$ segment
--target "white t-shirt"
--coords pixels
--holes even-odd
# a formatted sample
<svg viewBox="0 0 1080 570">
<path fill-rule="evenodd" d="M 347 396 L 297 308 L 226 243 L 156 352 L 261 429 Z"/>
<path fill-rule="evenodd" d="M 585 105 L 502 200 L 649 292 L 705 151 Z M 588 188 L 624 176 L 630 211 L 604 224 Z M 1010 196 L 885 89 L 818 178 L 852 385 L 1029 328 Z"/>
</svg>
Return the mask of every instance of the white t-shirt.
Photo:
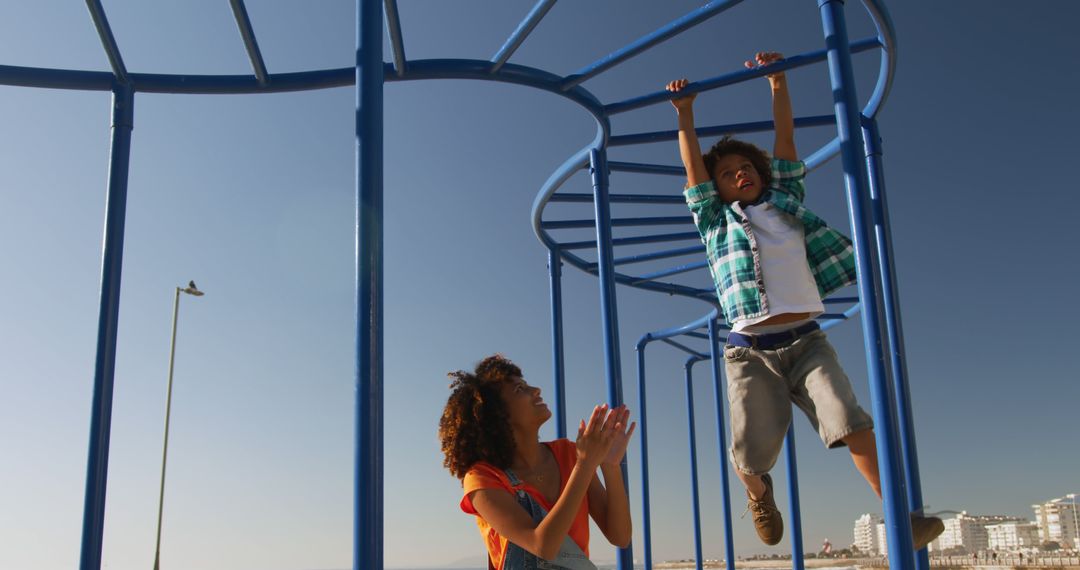
<svg viewBox="0 0 1080 570">
<path fill-rule="evenodd" d="M 787 313 L 810 313 L 813 317 L 824 313 L 824 307 L 815 281 L 808 265 L 803 224 L 799 220 L 767 203 L 760 203 L 744 208 L 756 243 L 768 306 L 768 314 L 740 321 L 734 325 L 733 330 L 754 332 L 752 326 L 772 316 Z"/>
</svg>

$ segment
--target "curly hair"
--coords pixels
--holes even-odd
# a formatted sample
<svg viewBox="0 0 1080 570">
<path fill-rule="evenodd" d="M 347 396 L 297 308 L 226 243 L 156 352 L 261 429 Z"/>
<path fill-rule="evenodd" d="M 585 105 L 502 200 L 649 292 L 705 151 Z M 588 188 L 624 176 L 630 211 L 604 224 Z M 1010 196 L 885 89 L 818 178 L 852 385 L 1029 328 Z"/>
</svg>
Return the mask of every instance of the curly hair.
<svg viewBox="0 0 1080 570">
<path fill-rule="evenodd" d="M 766 188 L 772 184 L 772 164 L 769 155 L 763 150 L 755 145 L 734 138 L 726 134 L 722 139 L 712 146 L 708 152 L 703 157 L 706 169 L 710 177 L 715 179 L 714 170 L 721 159 L 730 154 L 736 154 L 749 160 L 756 170 L 762 181 L 762 186 Z"/>
<path fill-rule="evenodd" d="M 450 385 L 451 393 L 440 419 L 438 432 L 444 457 L 443 464 L 453 476 L 462 479 L 471 467 L 480 461 L 486 461 L 501 469 L 509 468 L 515 452 L 515 444 L 512 434 L 507 411 L 500 393 L 501 384 L 522 376 L 521 369 L 499 353 L 480 360 L 472 373 L 460 370 L 447 374 L 453 379 Z"/>
</svg>

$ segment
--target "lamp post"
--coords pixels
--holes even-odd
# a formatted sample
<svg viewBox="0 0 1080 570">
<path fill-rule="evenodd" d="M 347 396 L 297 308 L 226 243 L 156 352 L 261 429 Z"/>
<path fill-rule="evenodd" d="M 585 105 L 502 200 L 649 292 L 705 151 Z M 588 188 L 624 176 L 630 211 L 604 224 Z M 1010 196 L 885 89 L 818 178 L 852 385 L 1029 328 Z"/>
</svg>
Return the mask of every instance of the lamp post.
<svg viewBox="0 0 1080 570">
<path fill-rule="evenodd" d="M 205 295 L 196 286 L 194 281 L 190 281 L 186 288 L 176 287 L 175 292 L 168 377 L 164 436 L 159 494 L 159 505 L 157 521 L 154 570 L 159 570 L 161 532 L 162 524 L 163 502 L 167 455 L 173 378 L 178 312 L 180 293 L 184 293 L 197 297 Z"/>
<path fill-rule="evenodd" d="M 1077 493 L 1070 493 L 1065 496 L 1072 500 L 1072 513 L 1074 533 L 1074 539 L 1073 550 L 1080 552 L 1080 517 L 1078 517 L 1077 504 Z"/>
</svg>

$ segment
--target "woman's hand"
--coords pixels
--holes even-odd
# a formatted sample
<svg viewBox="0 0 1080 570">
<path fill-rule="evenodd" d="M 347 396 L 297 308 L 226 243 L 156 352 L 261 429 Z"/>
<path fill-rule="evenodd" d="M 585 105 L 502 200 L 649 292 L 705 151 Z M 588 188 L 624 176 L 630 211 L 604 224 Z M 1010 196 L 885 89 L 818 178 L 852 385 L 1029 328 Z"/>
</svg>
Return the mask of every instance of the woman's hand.
<svg viewBox="0 0 1080 570">
<path fill-rule="evenodd" d="M 576 442 L 578 462 L 593 470 L 597 468 L 606 458 L 615 440 L 616 433 L 614 417 L 617 415 L 613 412 L 609 414 L 607 404 L 595 406 L 587 424 L 583 419 L 580 423 Z"/>
<path fill-rule="evenodd" d="M 577 442 L 578 461 L 595 469 L 602 464 L 618 465 L 624 456 L 629 441 L 636 427 L 636 422 L 627 427 L 630 412 L 625 405 L 609 411 L 607 403 L 594 408 L 587 425 L 583 419 L 579 427 Z"/>
<path fill-rule="evenodd" d="M 626 451 L 630 439 L 636 427 L 636 422 L 631 422 L 627 428 L 627 421 L 629 420 L 630 412 L 624 404 L 611 412 L 611 416 L 616 416 L 616 423 L 614 427 L 614 436 L 612 445 L 606 457 L 602 462 L 602 465 L 611 465 L 616 466 L 620 464 Z"/>
</svg>

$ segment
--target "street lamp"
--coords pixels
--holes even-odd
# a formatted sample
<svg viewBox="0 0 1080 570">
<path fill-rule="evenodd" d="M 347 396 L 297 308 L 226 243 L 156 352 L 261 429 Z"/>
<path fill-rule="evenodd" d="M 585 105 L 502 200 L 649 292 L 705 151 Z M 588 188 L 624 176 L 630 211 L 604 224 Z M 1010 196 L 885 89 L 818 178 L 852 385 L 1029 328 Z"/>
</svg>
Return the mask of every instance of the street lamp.
<svg viewBox="0 0 1080 570">
<path fill-rule="evenodd" d="M 203 296 L 204 292 L 200 291 L 192 280 L 186 288 L 176 287 L 175 291 L 174 306 L 168 376 L 164 437 L 159 495 L 159 506 L 157 523 L 154 570 L 159 570 L 160 547 L 165 479 L 171 404 L 175 350 L 179 301 L 181 292 L 197 297 Z"/>
<path fill-rule="evenodd" d="M 1075 535 L 1074 540 L 1073 550 L 1080 551 L 1080 517 L 1078 517 L 1077 504 L 1076 498 L 1078 494 L 1072 493 L 1066 495 L 1066 497 L 1072 500 L 1072 513 L 1074 532 Z"/>
</svg>

